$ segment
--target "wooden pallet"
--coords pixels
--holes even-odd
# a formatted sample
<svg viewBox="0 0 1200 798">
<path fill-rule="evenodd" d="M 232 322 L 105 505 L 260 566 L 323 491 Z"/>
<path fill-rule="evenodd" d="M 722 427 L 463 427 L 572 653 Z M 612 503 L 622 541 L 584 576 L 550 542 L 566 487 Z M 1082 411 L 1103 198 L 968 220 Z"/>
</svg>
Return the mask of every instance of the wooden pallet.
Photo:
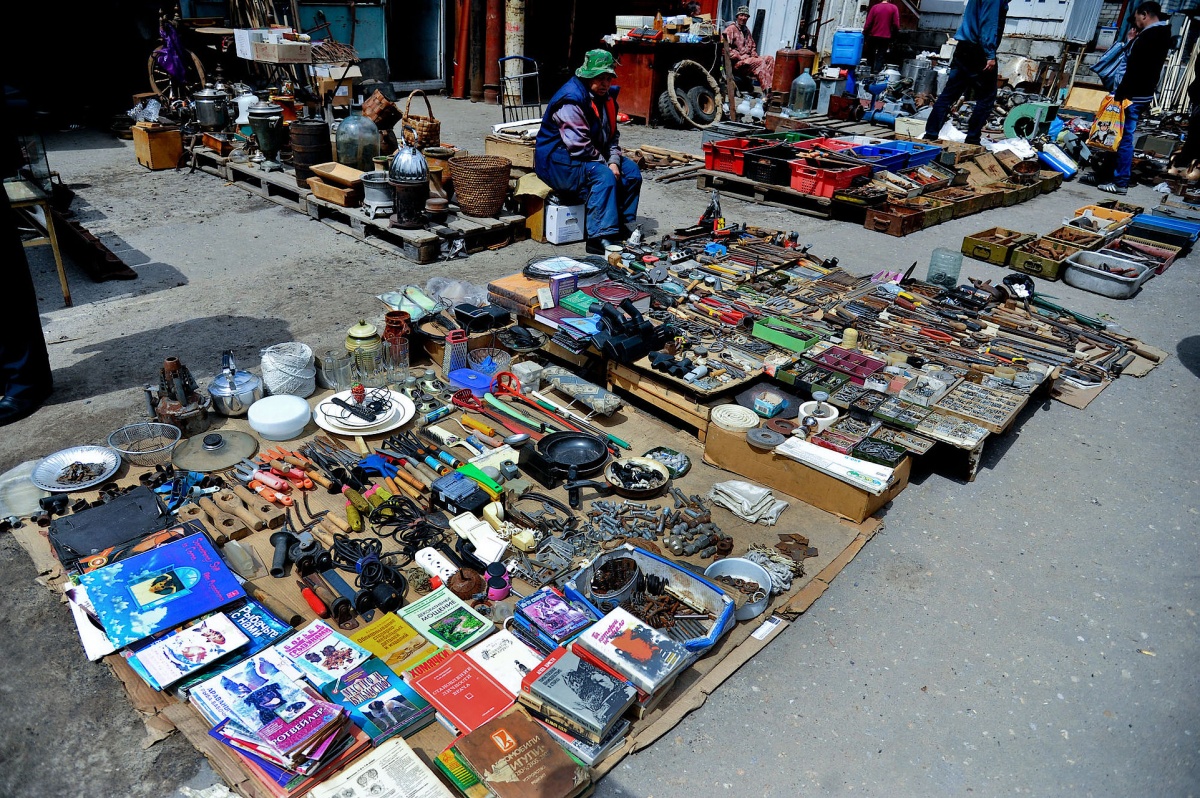
<svg viewBox="0 0 1200 798">
<path fill-rule="evenodd" d="M 730 195 L 762 204 L 780 208 L 822 219 L 829 219 L 832 214 L 832 201 L 828 198 L 811 196 L 787 187 L 762 183 L 729 173 L 701 170 L 697 178 L 697 188 L 704 190 L 716 189 Z"/>
<path fill-rule="evenodd" d="M 228 173 L 228 180 L 241 188 L 283 206 L 307 214 L 311 193 L 309 189 L 298 187 L 292 170 L 269 172 L 243 164 L 230 161 L 227 165 Z"/>
<path fill-rule="evenodd" d="M 197 169 L 225 180 L 229 180 L 229 159 L 202 145 L 198 145 L 191 150 L 190 163 L 193 169 Z"/>
<path fill-rule="evenodd" d="M 443 243 L 462 239 L 468 255 L 492 247 L 504 246 L 520 238 L 524 231 L 525 217 L 506 214 L 498 218 L 475 218 L 463 216 L 452 211 L 446 224 L 433 232 L 423 229 L 407 230 L 390 227 L 387 217 L 370 219 L 361 209 L 343 207 L 310 195 L 307 200 L 307 212 L 309 216 L 343 233 L 419 264 L 436 262 L 443 253 Z"/>
<path fill-rule="evenodd" d="M 832 129 L 837 131 L 839 135 L 860 135 L 890 140 L 896 138 L 895 130 L 889 127 L 885 127 L 866 122 L 834 118 L 826 115 L 817 115 L 799 119 L 779 118 L 775 130 L 779 132 L 790 130 L 801 130 L 812 127 L 823 127 Z"/>
<path fill-rule="evenodd" d="M 647 404 L 659 413 L 665 414 L 681 426 L 694 430 L 698 440 L 702 443 L 706 440 L 709 423 L 710 407 L 650 377 L 639 370 L 609 360 L 607 367 L 607 389 L 624 394 Z"/>
</svg>

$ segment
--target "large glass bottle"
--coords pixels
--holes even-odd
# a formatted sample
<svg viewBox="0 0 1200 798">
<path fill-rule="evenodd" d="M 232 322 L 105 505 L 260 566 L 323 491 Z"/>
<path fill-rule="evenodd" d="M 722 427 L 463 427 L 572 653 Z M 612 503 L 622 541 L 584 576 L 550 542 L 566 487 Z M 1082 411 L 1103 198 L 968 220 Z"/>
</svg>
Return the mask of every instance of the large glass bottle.
<svg viewBox="0 0 1200 798">
<path fill-rule="evenodd" d="M 361 113 L 361 106 L 352 106 L 348 117 L 339 123 L 336 133 L 336 154 L 338 162 L 365 172 L 373 171 L 373 159 L 380 154 L 380 136 L 378 128 L 374 122 Z"/>
<path fill-rule="evenodd" d="M 815 103 L 817 92 L 817 85 L 809 71 L 803 69 L 793 82 L 791 86 L 788 105 L 791 117 L 807 117 L 811 113 Z"/>
</svg>

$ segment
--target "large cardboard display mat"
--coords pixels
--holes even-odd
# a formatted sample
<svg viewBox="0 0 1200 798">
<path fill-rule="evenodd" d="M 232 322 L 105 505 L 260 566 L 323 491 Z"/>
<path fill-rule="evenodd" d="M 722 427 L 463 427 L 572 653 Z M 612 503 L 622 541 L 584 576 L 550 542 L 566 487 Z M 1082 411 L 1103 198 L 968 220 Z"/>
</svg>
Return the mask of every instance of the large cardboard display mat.
<svg viewBox="0 0 1200 798">
<path fill-rule="evenodd" d="M 744 554 L 752 543 L 774 546 L 780 533 L 805 534 L 820 555 L 805 561 L 804 575 L 795 579 L 789 593 L 774 597 L 767 611 L 755 619 L 738 623 L 716 646 L 681 675 L 664 700 L 655 709 L 636 722 L 623 745 L 592 768 L 596 779 L 610 771 L 627 755 L 650 745 L 674 727 L 685 715 L 705 704 L 707 696 L 818 599 L 835 577 L 884 524 L 875 517 L 856 525 L 776 491 L 777 496 L 791 502 L 775 526 L 751 525 L 712 504 L 714 522 L 734 539 L 734 556 Z M 117 653 L 103 659 L 123 683 L 133 707 L 144 717 L 148 746 L 178 729 L 203 753 L 232 790 L 250 798 L 269 798 L 269 793 L 245 770 L 235 755 L 208 735 L 209 726 L 191 706 L 147 686 Z M 703 462 L 703 446 L 693 436 L 626 406 L 609 418 L 595 417 L 594 422 L 635 445 L 633 451 L 623 454 L 640 455 L 660 444 L 687 454 L 693 462 L 690 472 L 673 483 L 687 495 L 707 493 L 713 483 L 741 478 Z M 26 524 L 12 532 L 38 569 L 38 581 L 59 593 L 65 577 L 42 532 L 35 525 Z M 298 594 L 293 578 L 274 579 L 264 575 L 251 581 L 279 603 L 311 619 L 315 616 Z M 433 723 L 407 740 L 432 768 L 433 758 L 452 741 L 448 731 Z M 270 529 L 263 529 L 239 541 L 251 545 L 261 562 L 271 562 Z M 308 496 L 312 510 L 342 511 L 338 500 L 319 488 Z M 144 469 L 123 465 L 112 480 L 122 487 L 136 484 Z M 236 430 L 251 432 L 244 419 L 214 419 L 209 431 Z M 266 448 L 277 446 L 293 449 L 322 431 L 311 421 L 300 438 L 280 444 L 264 442 Z M 648 504 L 674 506 L 669 494 Z M 72 495 L 72 501 L 79 498 L 96 499 L 95 490 Z M 703 568 L 712 561 L 675 557 Z M 308 400 L 314 407 L 330 392 L 322 392 Z M 584 512 L 597 496 L 584 492 Z M 566 503 L 565 491 L 561 488 L 549 492 Z M 385 551 L 396 545 L 385 540 Z M 353 439 L 341 439 L 353 448 Z"/>
</svg>

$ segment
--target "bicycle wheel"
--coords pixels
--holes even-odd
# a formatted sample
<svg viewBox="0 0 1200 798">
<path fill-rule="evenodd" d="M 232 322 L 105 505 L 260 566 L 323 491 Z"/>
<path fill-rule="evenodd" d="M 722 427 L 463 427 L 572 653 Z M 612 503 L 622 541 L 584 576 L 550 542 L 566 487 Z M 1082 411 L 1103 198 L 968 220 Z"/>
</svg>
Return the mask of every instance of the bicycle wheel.
<svg viewBox="0 0 1200 798">
<path fill-rule="evenodd" d="M 160 46 L 151 53 L 148 60 L 148 73 L 151 87 L 159 96 L 168 100 L 189 99 L 193 93 L 206 85 L 204 67 L 199 58 L 190 50 L 183 50 L 183 57 L 186 79 L 182 85 L 175 83 L 164 69 L 157 63 L 157 57 L 163 48 Z"/>
</svg>

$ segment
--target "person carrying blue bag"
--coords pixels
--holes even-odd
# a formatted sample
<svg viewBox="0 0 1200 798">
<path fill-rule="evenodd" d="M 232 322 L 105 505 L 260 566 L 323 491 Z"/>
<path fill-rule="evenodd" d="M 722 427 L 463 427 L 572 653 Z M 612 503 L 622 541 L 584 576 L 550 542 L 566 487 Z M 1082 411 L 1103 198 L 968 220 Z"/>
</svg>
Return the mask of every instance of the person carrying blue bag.
<svg viewBox="0 0 1200 798">
<path fill-rule="evenodd" d="M 636 220 L 642 181 L 640 170 L 632 160 L 622 154 L 617 118 L 617 87 L 610 85 L 616 76 L 612 52 L 596 49 L 587 52 L 583 64 L 549 101 L 536 139 L 535 172 L 565 202 L 586 202 L 586 250 L 593 254 L 603 254 L 606 246 L 628 235 Z"/>
</svg>

